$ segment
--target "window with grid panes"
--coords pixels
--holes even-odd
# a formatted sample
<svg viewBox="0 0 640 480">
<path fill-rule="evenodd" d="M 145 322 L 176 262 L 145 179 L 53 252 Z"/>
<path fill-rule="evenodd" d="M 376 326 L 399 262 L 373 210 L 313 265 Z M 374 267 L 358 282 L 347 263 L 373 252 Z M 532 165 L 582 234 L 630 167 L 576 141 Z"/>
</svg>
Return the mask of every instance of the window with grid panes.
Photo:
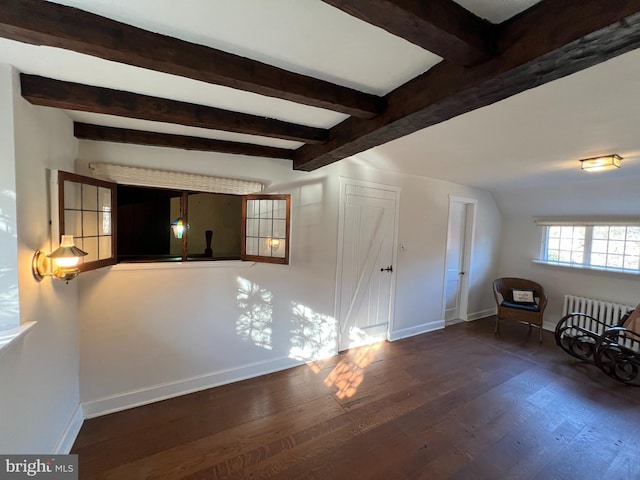
<svg viewBox="0 0 640 480">
<path fill-rule="evenodd" d="M 116 263 L 114 237 L 115 233 L 114 222 L 114 208 L 116 204 L 115 184 L 66 172 L 58 172 L 59 198 L 59 205 L 60 213 L 59 217 L 60 235 L 73 235 L 75 245 L 88 254 L 80 259 L 80 270 L 88 270 Z"/>
<path fill-rule="evenodd" d="M 72 234 L 77 246 L 87 252 L 80 270 L 88 270 L 120 262 L 141 261 L 147 262 L 239 259 L 258 262 L 289 264 L 290 195 L 240 195 L 182 191 L 161 188 L 126 186 L 69 173 L 59 172 L 59 214 L 60 234 Z M 181 217 L 188 227 L 182 239 L 172 238 L 170 220 L 177 216 Z M 239 253 L 233 254 L 233 242 L 240 244 Z M 226 239 L 231 246 L 229 252 L 223 249 Z"/>
<path fill-rule="evenodd" d="M 242 257 L 248 260 L 260 259 L 264 262 L 289 264 L 289 241 L 288 236 L 289 226 L 290 195 L 249 195 L 244 197 L 243 206 L 243 231 L 242 235 L 244 239 Z"/>
<path fill-rule="evenodd" d="M 640 268 L 640 225 L 564 225 L 546 225 L 545 230 L 545 239 L 543 253 L 545 262 L 583 266 L 614 270 L 639 272 Z"/>
</svg>

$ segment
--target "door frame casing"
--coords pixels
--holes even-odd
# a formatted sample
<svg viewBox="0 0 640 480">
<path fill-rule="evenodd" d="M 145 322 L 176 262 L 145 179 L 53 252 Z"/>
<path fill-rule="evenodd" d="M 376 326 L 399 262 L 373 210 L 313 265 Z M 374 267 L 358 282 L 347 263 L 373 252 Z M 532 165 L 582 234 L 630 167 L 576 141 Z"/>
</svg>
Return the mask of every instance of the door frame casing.
<svg viewBox="0 0 640 480">
<path fill-rule="evenodd" d="M 393 223 L 392 254 L 392 264 L 394 268 L 394 272 L 391 279 L 388 318 L 386 335 L 386 339 L 390 340 L 390 332 L 393 331 L 395 306 L 396 275 L 397 271 L 399 214 L 400 198 L 401 188 L 399 187 L 345 177 L 339 176 L 339 182 L 340 186 L 339 193 L 338 232 L 336 263 L 336 268 L 334 314 L 339 332 L 341 329 L 340 307 L 341 297 L 341 285 L 343 260 L 344 224 L 346 204 L 346 192 L 348 186 L 356 186 L 376 189 L 390 191 L 395 193 L 395 207 Z M 340 339 L 338 338 L 338 348 L 339 350 Z"/>
<path fill-rule="evenodd" d="M 478 200 L 473 198 L 454 195 L 449 195 L 449 202 L 447 226 L 447 236 L 445 246 L 445 257 L 442 281 L 443 289 L 442 294 L 441 317 L 446 327 L 445 319 L 447 290 L 446 292 L 446 280 L 448 259 L 446 246 L 449 244 L 449 225 L 451 221 L 451 205 L 454 203 L 460 203 L 464 205 L 466 210 L 464 232 L 464 247 L 462 255 L 462 266 L 465 272 L 461 280 L 460 285 L 459 318 L 464 321 L 468 321 L 468 308 L 469 280 L 471 272 L 471 264 L 474 242 L 476 217 L 477 213 Z"/>
</svg>

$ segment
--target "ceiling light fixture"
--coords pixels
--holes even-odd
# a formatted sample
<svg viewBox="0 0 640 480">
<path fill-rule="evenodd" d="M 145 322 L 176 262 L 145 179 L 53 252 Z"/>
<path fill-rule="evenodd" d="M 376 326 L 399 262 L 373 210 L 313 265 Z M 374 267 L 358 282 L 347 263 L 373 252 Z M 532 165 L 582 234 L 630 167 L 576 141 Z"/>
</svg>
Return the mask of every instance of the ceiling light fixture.
<svg viewBox="0 0 640 480">
<path fill-rule="evenodd" d="M 606 170 L 616 168 L 620 168 L 621 164 L 622 157 L 616 154 L 612 154 L 605 156 L 597 157 L 585 159 L 580 160 L 581 164 L 581 169 L 590 172 Z"/>
</svg>

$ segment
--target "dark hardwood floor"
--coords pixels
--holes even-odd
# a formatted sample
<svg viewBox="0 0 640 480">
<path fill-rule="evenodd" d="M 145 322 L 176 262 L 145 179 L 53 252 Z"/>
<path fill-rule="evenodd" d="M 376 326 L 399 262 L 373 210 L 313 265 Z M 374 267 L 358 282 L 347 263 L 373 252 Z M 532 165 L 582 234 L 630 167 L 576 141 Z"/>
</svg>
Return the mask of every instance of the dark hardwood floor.
<svg viewBox="0 0 640 480">
<path fill-rule="evenodd" d="M 501 321 L 501 337 L 494 337 L 492 317 L 391 343 L 355 349 L 328 360 L 85 421 L 71 453 L 78 453 L 81 479 L 210 479 L 225 478 L 334 479 L 582 479 L 640 479 L 640 389 L 617 384 L 592 366 L 579 363 L 556 347 L 551 333 L 545 332 L 542 346 L 535 329 L 529 334 L 527 325 Z"/>
</svg>

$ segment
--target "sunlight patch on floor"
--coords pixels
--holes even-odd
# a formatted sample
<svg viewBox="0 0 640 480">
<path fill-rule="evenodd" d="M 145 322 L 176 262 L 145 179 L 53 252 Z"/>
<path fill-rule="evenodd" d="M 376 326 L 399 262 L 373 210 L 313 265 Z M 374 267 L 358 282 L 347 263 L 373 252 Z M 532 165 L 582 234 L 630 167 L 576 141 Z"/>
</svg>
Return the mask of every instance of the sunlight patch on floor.
<svg viewBox="0 0 640 480">
<path fill-rule="evenodd" d="M 382 342 L 377 343 L 365 346 L 348 351 L 340 361 L 324 380 L 326 386 L 338 389 L 335 394 L 339 399 L 350 398 L 356 394 L 358 388 L 364 380 L 365 368 L 373 362 L 377 353 L 382 346 Z"/>
</svg>

